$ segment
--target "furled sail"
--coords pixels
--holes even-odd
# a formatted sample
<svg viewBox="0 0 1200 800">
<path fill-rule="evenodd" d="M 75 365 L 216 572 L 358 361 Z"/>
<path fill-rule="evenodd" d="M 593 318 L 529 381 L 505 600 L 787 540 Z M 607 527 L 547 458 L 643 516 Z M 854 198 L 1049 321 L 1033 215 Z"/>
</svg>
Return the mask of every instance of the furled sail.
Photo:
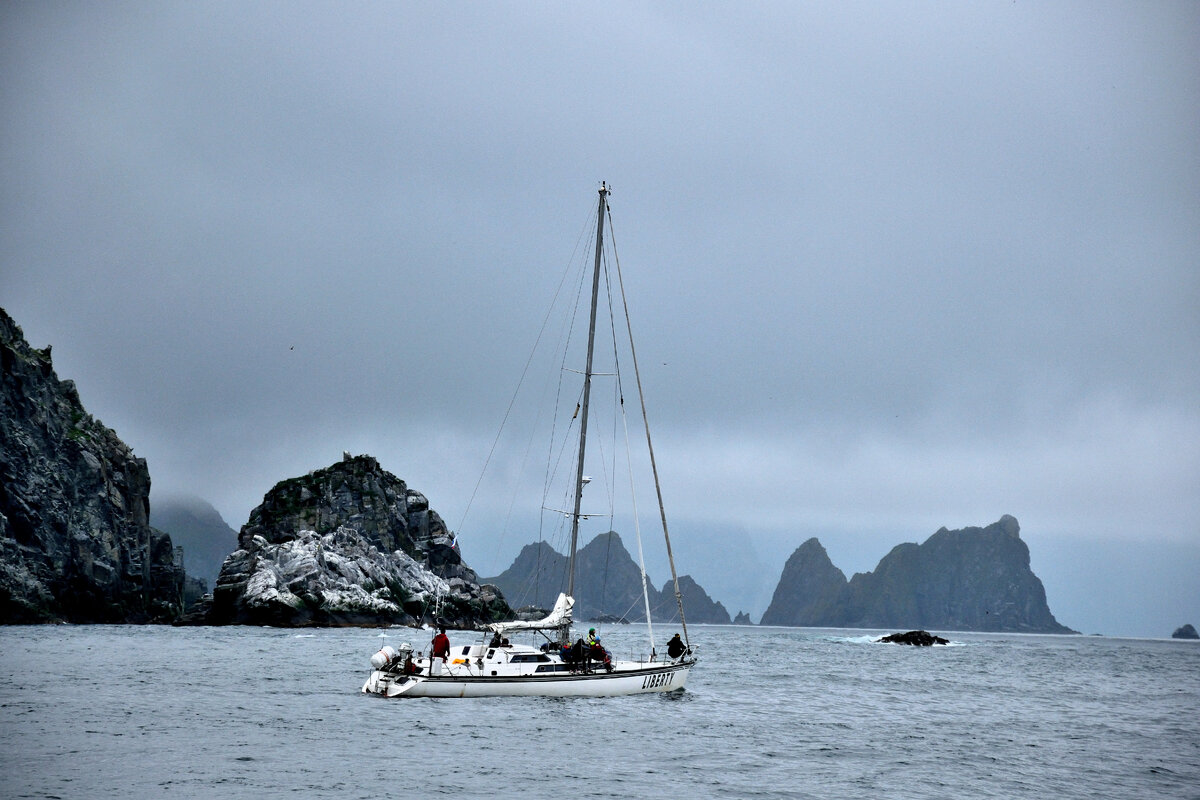
<svg viewBox="0 0 1200 800">
<path fill-rule="evenodd" d="M 553 609 L 549 615 L 543 619 L 530 621 L 520 620 L 492 623 L 484 626 L 488 629 L 500 633 L 504 633 L 516 630 L 530 630 L 558 628 L 571 623 L 574 599 L 564 593 L 560 593 Z"/>
</svg>

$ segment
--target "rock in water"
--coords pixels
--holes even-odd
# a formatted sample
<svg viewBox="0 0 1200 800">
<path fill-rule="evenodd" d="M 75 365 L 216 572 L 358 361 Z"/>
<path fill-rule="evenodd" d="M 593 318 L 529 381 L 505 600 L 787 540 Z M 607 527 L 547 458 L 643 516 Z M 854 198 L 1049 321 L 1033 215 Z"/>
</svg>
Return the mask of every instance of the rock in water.
<svg viewBox="0 0 1200 800">
<path fill-rule="evenodd" d="M 104 623 L 170 621 L 180 615 L 184 577 L 169 536 L 148 525 L 150 477 L 145 459 L 138 458 L 116 434 L 85 411 L 73 381 L 58 379 L 52 367 L 49 347 L 41 351 L 30 348 L 17 324 L 0 308 L 0 623 L 18 623 L 56 621 Z"/>
<path fill-rule="evenodd" d="M 1179 639 L 1200 639 L 1200 633 L 1190 624 L 1186 624 L 1173 631 L 1172 638 Z"/>
<path fill-rule="evenodd" d="M 410 624 L 442 617 L 452 626 L 468 628 L 482 622 L 511 617 L 511 612 L 495 587 L 481 586 L 474 571 L 464 564 L 453 536 L 424 496 L 384 469 L 371 456 L 346 457 L 330 467 L 276 484 L 265 496 L 238 535 L 238 548 L 222 564 L 207 621 L 212 624 L 323 625 Z"/>
<path fill-rule="evenodd" d="M 893 643 L 916 646 L 931 646 L 936 644 L 943 645 L 949 644 L 948 640 L 934 635 L 926 631 L 919 630 L 902 633 L 897 633 L 882 637 L 877 641 L 882 642 Z"/>
</svg>

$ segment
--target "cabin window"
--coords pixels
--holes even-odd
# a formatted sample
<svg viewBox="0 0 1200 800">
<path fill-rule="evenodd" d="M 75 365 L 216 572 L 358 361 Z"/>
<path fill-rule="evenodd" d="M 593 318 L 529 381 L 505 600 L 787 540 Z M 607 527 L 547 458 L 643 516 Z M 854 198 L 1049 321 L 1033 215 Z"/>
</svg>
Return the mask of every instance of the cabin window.
<svg viewBox="0 0 1200 800">
<path fill-rule="evenodd" d="M 470 650 L 470 646 L 464 646 L 462 649 L 462 655 L 466 656 L 469 655 Z"/>
<path fill-rule="evenodd" d="M 568 665 L 562 664 L 541 664 L 535 670 L 535 672 L 540 673 L 555 672 L 568 671 Z"/>
<path fill-rule="evenodd" d="M 513 654 L 510 658 L 510 663 L 523 663 L 548 662 L 551 660 L 546 654 L 524 653 L 519 654 Z"/>
</svg>

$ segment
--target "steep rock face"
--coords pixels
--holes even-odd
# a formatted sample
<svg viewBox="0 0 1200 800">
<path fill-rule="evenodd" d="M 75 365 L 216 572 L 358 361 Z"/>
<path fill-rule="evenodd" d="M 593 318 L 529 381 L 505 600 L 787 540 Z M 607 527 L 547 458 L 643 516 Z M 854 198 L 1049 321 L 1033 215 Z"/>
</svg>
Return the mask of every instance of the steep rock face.
<svg viewBox="0 0 1200 800">
<path fill-rule="evenodd" d="M 845 574 L 832 564 L 825 549 L 816 538 L 810 538 L 793 553 L 785 564 L 781 578 L 775 590 L 771 603 L 759 623 L 765 625 L 801 626 L 814 624 L 810 620 L 828 618 L 832 611 L 831 606 L 840 596 L 846 586 Z"/>
<path fill-rule="evenodd" d="M 626 550 L 620 537 L 615 531 L 599 535 L 578 551 L 575 590 L 575 619 L 594 619 L 603 615 L 622 617 L 630 621 L 645 621 L 645 610 L 640 569 Z M 653 616 L 657 619 L 662 605 L 661 598 L 647 575 L 647 586 Z"/>
<path fill-rule="evenodd" d="M 525 545 L 510 567 L 496 577 L 483 579 L 486 583 L 496 585 L 512 606 L 519 607 L 530 607 L 548 612 L 552 608 L 559 593 L 566 591 L 565 577 L 567 558 L 556 551 L 546 542 Z M 545 615 L 537 614 L 534 619 Z"/>
<path fill-rule="evenodd" d="M 59 381 L 51 365 L 50 348 L 41 351 L 30 348 L 17 324 L 0 308 L 0 612 L 0 622 L 12 623 L 60 620 L 71 622 L 139 622 L 172 620 L 180 613 L 184 575 L 182 565 L 177 565 L 170 536 L 149 526 L 149 474 L 145 460 L 135 456 L 116 434 L 84 411 L 73 381 Z"/>
<path fill-rule="evenodd" d="M 840 584 L 818 556 L 814 539 L 807 542 L 793 556 L 798 568 L 790 573 L 786 567 L 773 601 L 762 619 L 764 623 L 812 626 L 886 628 L 898 627 L 1042 633 L 1075 633 L 1057 622 L 1047 606 L 1044 587 L 1030 568 L 1029 548 L 1020 537 L 1018 520 L 1007 515 L 985 528 L 972 527 L 954 531 L 941 529 L 923 544 L 901 543 L 882 559 L 873 572 L 854 575 L 849 582 Z"/>
<path fill-rule="evenodd" d="M 328 468 L 278 483 L 253 511 L 238 535 L 238 549 L 223 562 L 206 620 L 214 624 L 339 625 L 396 623 L 409 624 L 441 617 L 454 626 L 468 627 L 512 614 L 495 588 L 481 586 L 474 571 L 463 563 L 453 537 L 425 497 L 385 470 L 370 456 L 347 457 Z"/>
<path fill-rule="evenodd" d="M 209 503 L 197 497 L 155 497 L 151 508 L 150 521 L 153 526 L 168 533 L 176 547 L 182 548 L 184 567 L 188 575 L 204 581 L 208 590 L 214 587 L 222 564 L 227 556 L 238 548 L 238 535 Z"/>
<path fill-rule="evenodd" d="M 574 619 L 581 620 L 613 617 L 636 621 L 646 620 L 640 570 L 625 548 L 618 533 L 611 531 L 596 537 L 577 552 Z M 509 568 L 488 582 L 496 585 L 514 605 L 532 605 L 547 609 L 552 607 L 559 593 L 566 591 L 566 574 L 567 558 L 544 542 L 525 546 Z M 690 576 L 680 576 L 680 590 L 683 597 L 687 622 L 728 624 L 730 620 L 727 610 L 719 603 L 714 602 Z M 653 621 L 678 620 L 678 610 L 672 585 L 669 581 L 660 592 L 648 578 L 647 586 Z"/>
<path fill-rule="evenodd" d="M 854 627 L 935 627 L 954 630 L 1060 633 L 1073 632 L 1058 623 L 1048 608 L 1043 584 L 1030 569 L 1030 555 L 1026 543 L 1020 539 L 1017 519 L 1007 515 L 985 528 L 973 527 L 951 532 L 943 527 L 921 545 L 900 545 L 881 561 L 874 572 L 852 577 L 846 611 Z"/>
<path fill-rule="evenodd" d="M 713 600 L 701 586 L 689 575 L 681 575 L 679 579 L 679 590 L 682 595 L 686 620 L 693 623 L 732 624 L 730 616 L 722 603 Z M 654 621 L 674 622 L 679 620 L 678 604 L 675 600 L 672 581 L 667 581 L 659 592 L 661 600 L 654 608 Z"/>
</svg>

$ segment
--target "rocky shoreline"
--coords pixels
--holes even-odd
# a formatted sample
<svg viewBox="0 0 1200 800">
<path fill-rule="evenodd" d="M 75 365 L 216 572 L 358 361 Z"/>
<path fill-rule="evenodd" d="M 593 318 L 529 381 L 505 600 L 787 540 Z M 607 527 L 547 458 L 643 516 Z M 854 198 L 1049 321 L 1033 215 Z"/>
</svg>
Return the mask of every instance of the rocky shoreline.
<svg viewBox="0 0 1200 800">
<path fill-rule="evenodd" d="M 544 544 L 527 546 L 504 574 L 483 581 L 464 561 L 454 536 L 426 498 L 367 455 L 349 456 L 326 468 L 279 482 L 267 492 L 238 534 L 235 548 L 223 557 L 231 531 L 217 518 L 194 523 L 206 532 L 187 539 L 192 556 L 207 552 L 203 576 L 216 576 L 212 594 L 183 611 L 201 592 L 201 581 L 184 573 L 184 553 L 168 533 L 150 526 L 150 468 L 115 433 L 86 412 L 73 382 L 56 377 L 48 348 L 31 349 L 18 325 L 0 308 L 0 361 L 3 367 L 0 426 L 0 623 L 57 622 L 232 624 L 295 626 L 427 624 L 439 619 L 463 629 L 514 616 L 504 592 L 540 609 L 552 607 L 566 559 Z M 988 527 L 938 531 L 923 543 L 896 546 L 873 571 L 846 579 L 814 537 L 789 557 L 761 625 L 857 628 L 931 627 L 956 630 L 1075 633 L 1052 616 L 1015 518 L 1006 515 Z M 609 531 L 579 550 L 576 617 L 644 619 L 640 574 L 616 532 Z M 678 579 L 690 623 L 753 624 L 743 611 L 734 618 L 689 575 Z M 649 588 L 652 619 L 666 622 L 678 618 L 672 582 Z M 1195 629 L 1184 625 L 1174 638 L 1196 638 Z M 539 586 L 541 594 L 526 598 L 524 586 Z"/>
</svg>

